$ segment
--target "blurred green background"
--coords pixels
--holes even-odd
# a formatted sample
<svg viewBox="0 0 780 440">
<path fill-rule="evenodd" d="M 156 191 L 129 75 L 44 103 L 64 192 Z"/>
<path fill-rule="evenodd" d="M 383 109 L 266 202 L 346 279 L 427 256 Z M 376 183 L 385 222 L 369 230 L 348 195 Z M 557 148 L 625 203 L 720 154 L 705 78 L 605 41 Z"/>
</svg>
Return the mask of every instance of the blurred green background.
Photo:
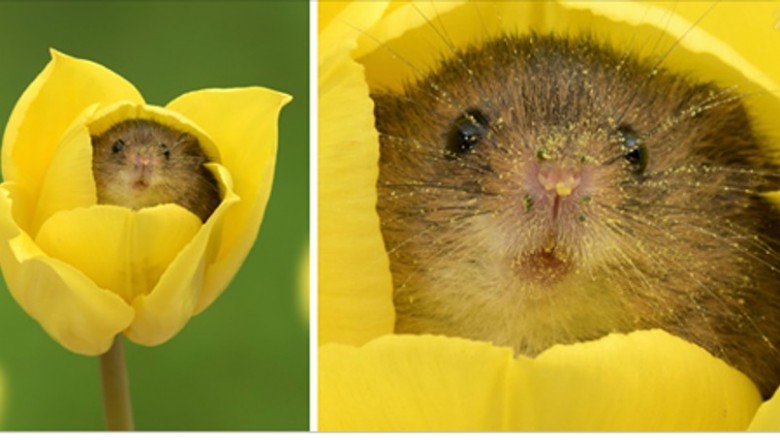
<svg viewBox="0 0 780 440">
<path fill-rule="evenodd" d="M 203 88 L 261 85 L 291 94 L 295 98 L 281 113 L 278 163 L 273 190 L 257 242 L 237 277 L 219 299 L 201 315 L 193 318 L 179 335 L 159 347 L 147 348 L 125 342 L 137 430 L 308 430 L 308 327 L 300 290 L 300 267 L 308 238 L 308 2 L 4 2 L 0 4 L 0 122 L 3 128 L 18 97 L 49 60 L 48 48 L 101 63 L 134 83 L 149 103 L 163 105 L 184 92 Z M 10 430 L 95 430 L 104 428 L 100 388 L 98 358 L 72 354 L 49 338 L 35 321 L 22 312 L 2 284 L 0 294 L 0 367 L 6 379 L 5 408 L 0 416 L 0 428 Z"/>
</svg>

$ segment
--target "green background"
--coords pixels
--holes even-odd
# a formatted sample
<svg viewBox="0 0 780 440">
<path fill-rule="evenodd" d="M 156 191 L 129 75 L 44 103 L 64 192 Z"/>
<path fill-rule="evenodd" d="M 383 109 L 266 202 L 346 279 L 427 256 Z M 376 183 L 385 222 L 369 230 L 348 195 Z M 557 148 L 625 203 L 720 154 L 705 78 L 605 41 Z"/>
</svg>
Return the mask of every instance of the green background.
<svg viewBox="0 0 780 440">
<path fill-rule="evenodd" d="M 273 190 L 257 242 L 236 278 L 220 298 L 204 313 L 193 318 L 181 333 L 161 346 L 151 348 L 125 343 L 137 430 L 308 430 L 308 329 L 299 276 L 308 234 L 308 1 L 289 2 L 172 2 L 168 3 L 94 2 L 0 2 L 0 123 L 3 128 L 18 97 L 49 60 L 48 47 L 102 64 L 134 83 L 149 103 L 163 105 L 184 92 L 203 88 L 260 85 L 288 93 L 295 98 L 281 113 L 278 162 Z M 36 322 L 22 312 L 3 285 L 0 290 L 0 365 L 6 384 L 4 411 L 0 415 L 0 428 L 13 430 L 103 430 L 98 358 L 73 354 L 50 339 Z"/>
</svg>

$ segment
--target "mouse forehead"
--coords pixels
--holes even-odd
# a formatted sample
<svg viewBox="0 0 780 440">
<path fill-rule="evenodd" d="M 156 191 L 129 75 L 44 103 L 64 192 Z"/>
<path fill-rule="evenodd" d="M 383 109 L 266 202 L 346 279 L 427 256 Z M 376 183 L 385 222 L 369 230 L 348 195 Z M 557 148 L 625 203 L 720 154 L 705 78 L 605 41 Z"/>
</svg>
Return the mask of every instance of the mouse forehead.
<svg viewBox="0 0 780 440">
<path fill-rule="evenodd" d="M 149 121 L 139 120 L 132 120 L 123 122 L 114 126 L 104 135 L 114 140 L 121 140 L 130 145 L 141 145 L 161 143 L 171 143 L 183 135 L 172 130 L 164 126 Z"/>
<path fill-rule="evenodd" d="M 593 127 L 611 124 L 616 126 L 627 121 L 642 128 L 650 127 L 677 114 L 686 106 L 706 99 L 707 87 L 691 86 L 685 78 L 667 73 L 644 61 L 602 45 L 589 38 L 567 39 L 548 36 L 527 38 L 509 37 L 475 46 L 444 62 L 436 72 L 419 82 L 413 101 L 433 106 L 437 113 L 454 118 L 471 107 L 479 109 L 495 121 L 517 124 L 533 131 L 544 131 L 543 127 L 566 127 L 572 125 L 583 127 L 589 123 Z"/>
<path fill-rule="evenodd" d="M 207 133 L 200 127 L 182 115 L 164 108 L 146 104 L 140 105 L 130 102 L 122 101 L 99 110 L 87 123 L 94 142 L 103 143 L 107 137 L 119 132 L 128 137 L 130 143 L 134 141 L 141 143 L 150 142 L 157 144 L 165 143 L 172 152 L 186 149 L 187 153 L 206 157 L 206 161 L 221 162 L 221 154 L 219 148 Z M 143 124 L 152 124 L 145 128 Z M 97 149 L 102 146 L 94 145 Z M 113 146 L 113 141 L 108 146 Z"/>
</svg>

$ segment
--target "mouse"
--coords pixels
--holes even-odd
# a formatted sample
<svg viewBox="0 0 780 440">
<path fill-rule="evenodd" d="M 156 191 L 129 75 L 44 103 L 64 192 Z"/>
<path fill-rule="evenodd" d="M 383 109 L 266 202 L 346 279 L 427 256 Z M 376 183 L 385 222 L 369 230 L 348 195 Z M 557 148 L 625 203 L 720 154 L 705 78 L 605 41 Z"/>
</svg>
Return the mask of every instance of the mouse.
<svg viewBox="0 0 780 440">
<path fill-rule="evenodd" d="M 480 340 L 512 348 L 517 355 L 534 356 L 554 345 L 594 340 L 608 334 L 658 328 L 697 344 L 749 376 L 767 399 L 780 383 L 780 212 L 762 193 L 780 189 L 777 159 L 753 124 L 746 104 L 734 90 L 663 68 L 656 60 L 643 59 L 592 37 L 533 33 L 526 35 L 504 34 L 452 52 L 427 74 L 405 83 L 402 90 L 371 90 L 380 147 L 377 211 L 390 264 L 397 333 L 436 334 Z"/>
<path fill-rule="evenodd" d="M 214 176 L 204 165 L 210 161 L 204 152 L 197 137 L 152 120 L 142 119 L 130 119 L 117 123 L 99 135 L 92 136 L 93 154 L 92 167 L 96 185 L 98 203 L 122 206 L 135 210 L 166 203 L 177 203 L 197 216 L 205 223 L 221 201 L 219 186 Z"/>
</svg>

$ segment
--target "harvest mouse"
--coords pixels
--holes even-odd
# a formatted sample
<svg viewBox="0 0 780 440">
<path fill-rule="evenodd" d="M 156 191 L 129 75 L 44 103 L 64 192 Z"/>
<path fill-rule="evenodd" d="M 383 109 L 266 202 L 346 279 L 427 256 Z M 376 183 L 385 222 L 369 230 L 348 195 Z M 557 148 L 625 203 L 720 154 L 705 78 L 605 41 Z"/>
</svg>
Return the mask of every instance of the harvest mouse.
<svg viewBox="0 0 780 440">
<path fill-rule="evenodd" d="M 766 398 L 780 385 L 780 213 L 761 193 L 780 188 L 778 169 L 763 140 L 752 128 L 750 117 L 741 100 L 733 92 L 677 74 L 586 37 L 573 38 L 533 34 L 526 36 L 505 35 L 457 52 L 426 77 L 406 86 L 403 92 L 374 91 L 375 115 L 381 143 L 378 210 L 393 277 L 397 332 L 442 334 L 483 340 L 513 348 L 517 354 L 534 355 L 555 344 L 592 340 L 610 333 L 658 327 L 698 344 L 750 376 Z"/>
<path fill-rule="evenodd" d="M 204 166 L 208 161 L 197 138 L 191 134 L 182 132 L 154 121 L 142 119 L 132 119 L 118 123 L 105 132 L 92 138 L 93 150 L 93 168 L 97 189 L 98 203 L 117 205 L 135 209 L 166 203 L 176 203 L 192 212 L 205 222 L 220 202 L 219 187 L 213 175 Z"/>
</svg>

